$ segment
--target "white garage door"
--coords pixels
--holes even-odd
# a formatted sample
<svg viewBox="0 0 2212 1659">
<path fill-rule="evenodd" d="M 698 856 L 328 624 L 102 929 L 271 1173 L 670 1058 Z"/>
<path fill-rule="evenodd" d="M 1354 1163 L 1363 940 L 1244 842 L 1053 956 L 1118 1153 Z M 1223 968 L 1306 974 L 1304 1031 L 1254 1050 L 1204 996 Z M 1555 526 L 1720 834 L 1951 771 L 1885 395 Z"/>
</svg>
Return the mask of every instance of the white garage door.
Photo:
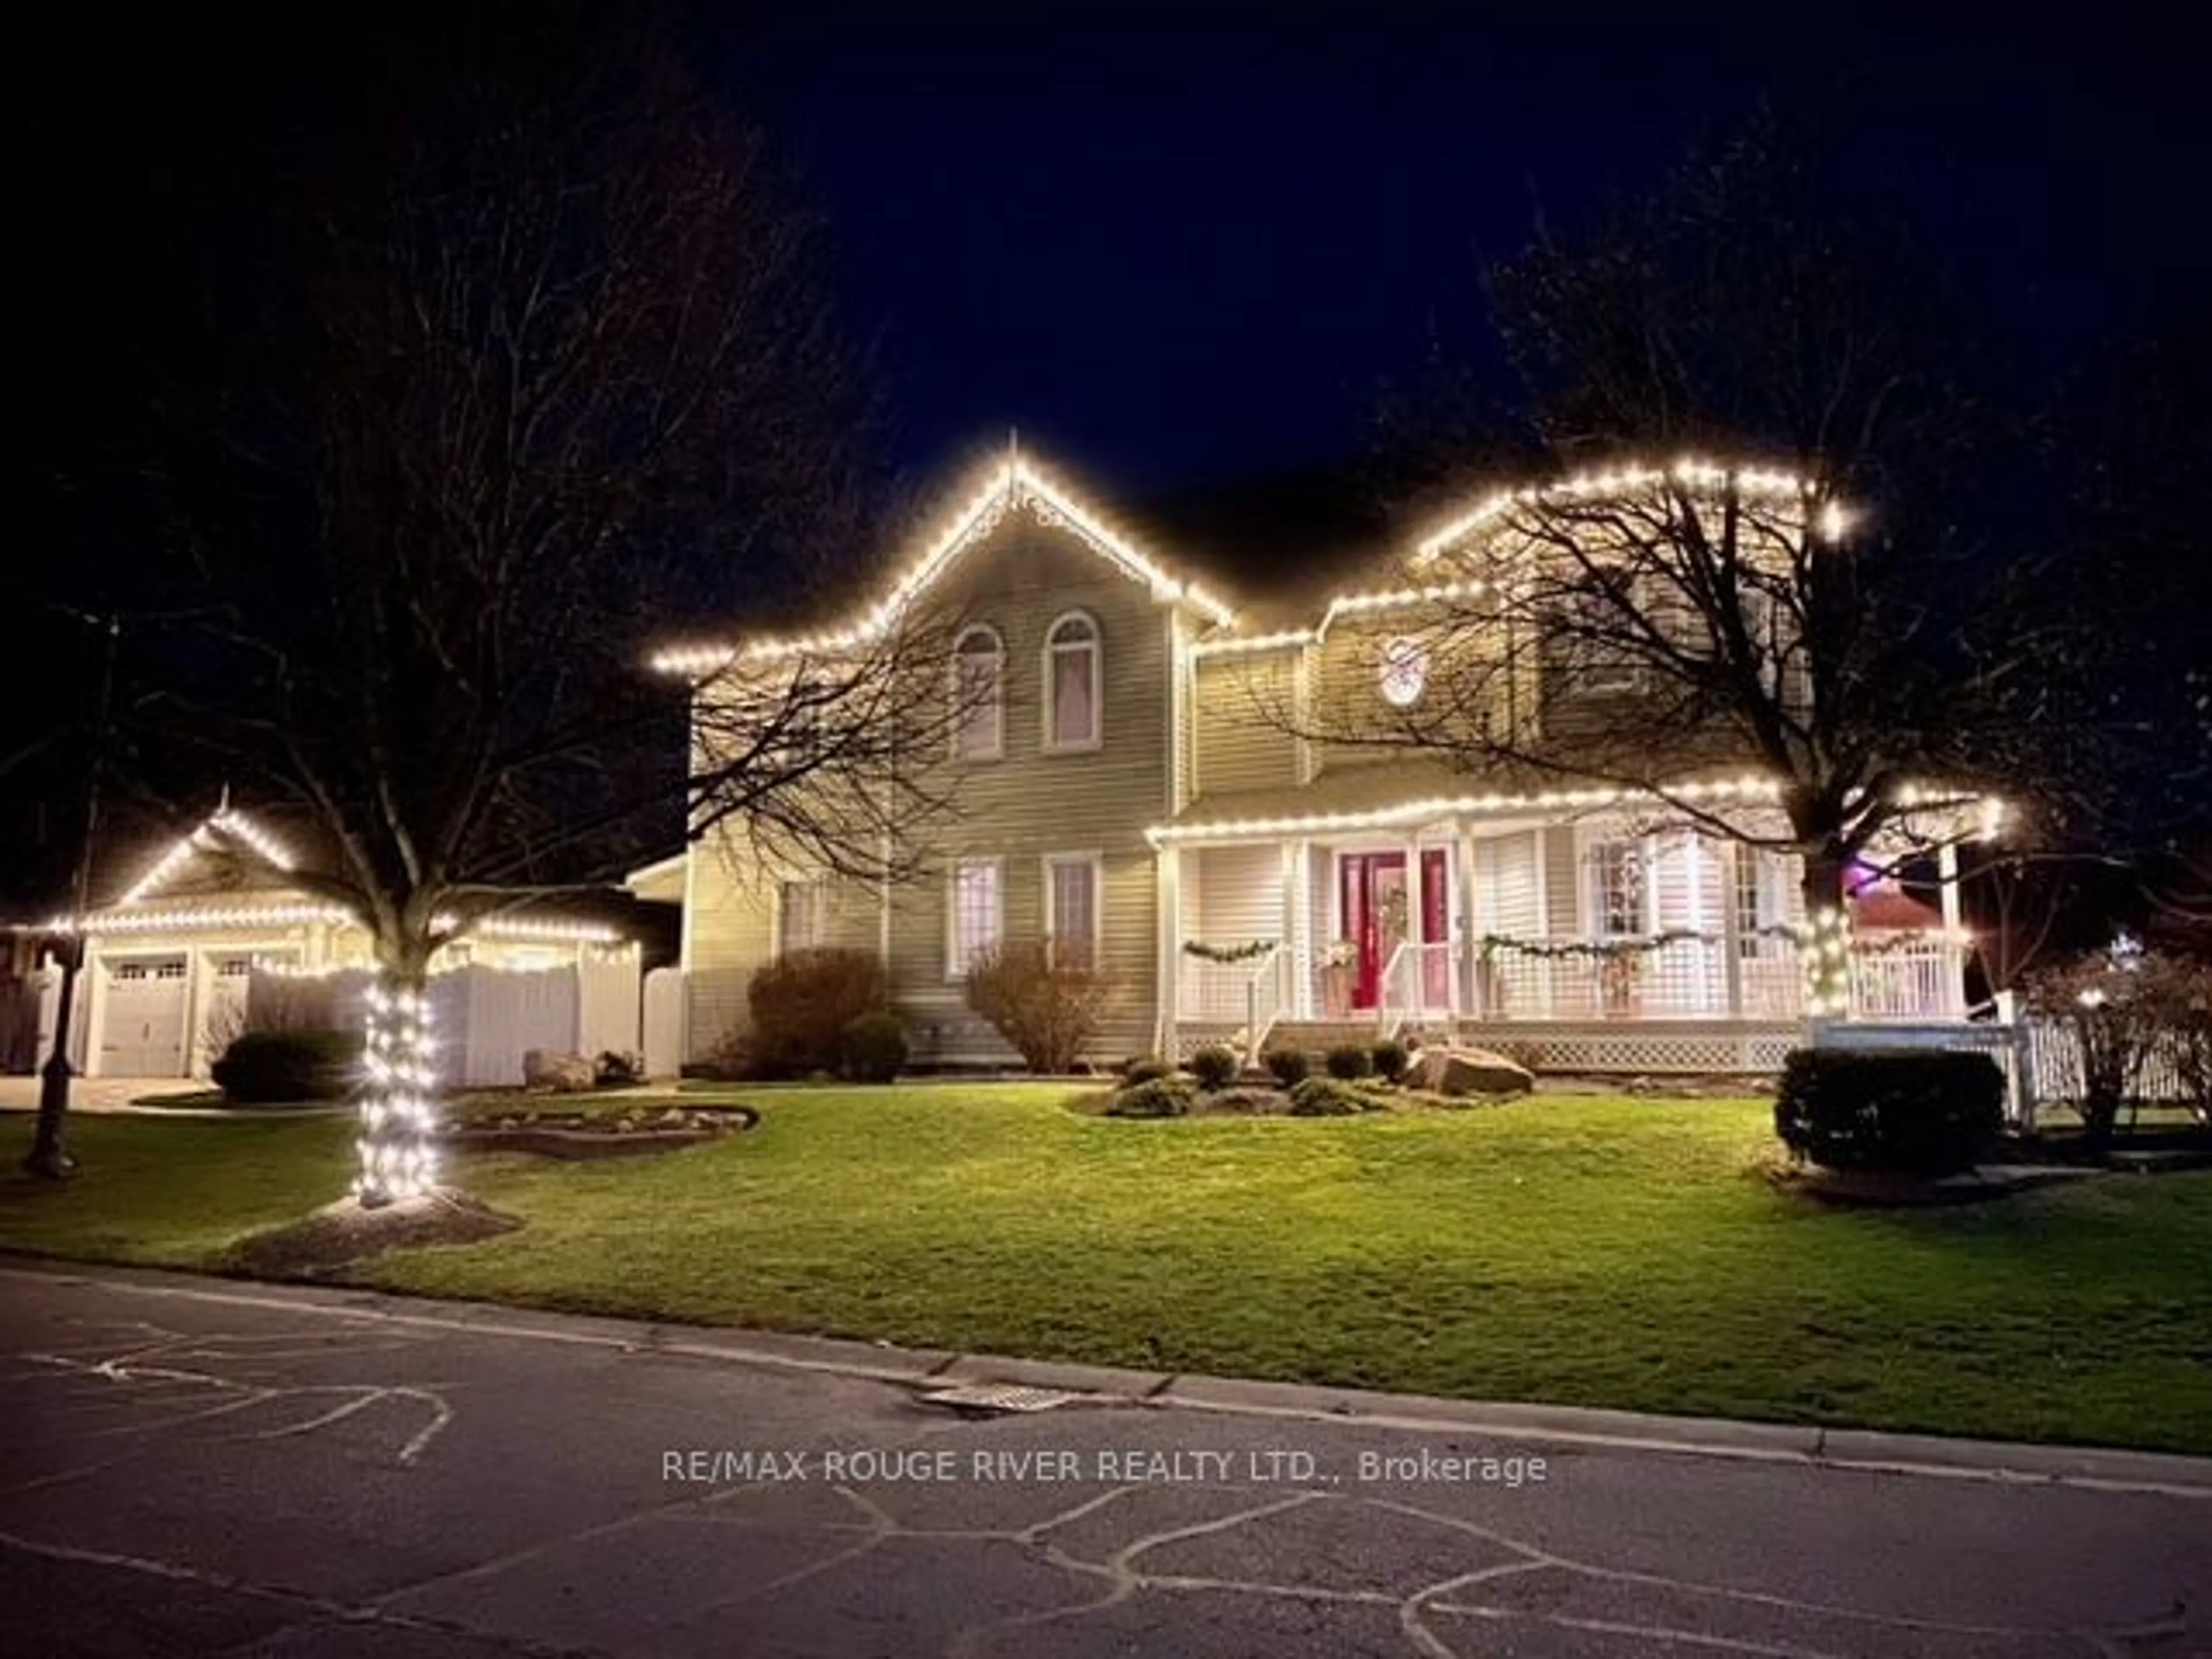
<svg viewBox="0 0 2212 1659">
<path fill-rule="evenodd" d="M 100 1063 L 100 1074 L 112 1077 L 166 1078 L 182 1074 L 187 980 L 185 957 L 137 958 L 110 963 L 106 969 Z"/>
</svg>

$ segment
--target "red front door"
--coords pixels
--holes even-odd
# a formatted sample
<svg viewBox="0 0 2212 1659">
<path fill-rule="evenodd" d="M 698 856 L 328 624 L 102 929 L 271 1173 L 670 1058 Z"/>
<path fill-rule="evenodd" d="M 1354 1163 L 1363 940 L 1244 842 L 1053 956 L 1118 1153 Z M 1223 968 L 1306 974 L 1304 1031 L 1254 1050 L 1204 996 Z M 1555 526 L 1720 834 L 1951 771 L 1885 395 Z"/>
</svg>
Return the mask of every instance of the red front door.
<svg viewBox="0 0 2212 1659">
<path fill-rule="evenodd" d="M 1354 949 L 1352 1006 L 1356 1010 L 1375 1010 L 1381 996 L 1382 977 L 1398 945 L 1413 936 L 1407 886 L 1407 855 L 1402 851 L 1340 854 L 1339 870 L 1342 936 Z M 1422 852 L 1422 901 L 1418 936 L 1423 943 L 1439 942 L 1449 937 L 1448 856 L 1444 849 L 1432 848 Z M 1449 970 L 1443 952 L 1426 952 L 1422 995 L 1432 1006 L 1449 1006 Z"/>
</svg>

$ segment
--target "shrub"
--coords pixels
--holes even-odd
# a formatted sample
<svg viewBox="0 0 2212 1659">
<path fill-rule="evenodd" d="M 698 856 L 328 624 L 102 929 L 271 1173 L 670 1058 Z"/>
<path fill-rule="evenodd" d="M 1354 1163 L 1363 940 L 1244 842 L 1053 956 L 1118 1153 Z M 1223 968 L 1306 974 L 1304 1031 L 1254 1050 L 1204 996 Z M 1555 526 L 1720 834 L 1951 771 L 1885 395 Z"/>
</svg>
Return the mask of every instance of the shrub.
<svg viewBox="0 0 2212 1659">
<path fill-rule="evenodd" d="M 2170 1057 L 2189 1107 L 2200 1123 L 2212 1121 L 2212 963 L 2161 954 L 2144 963 L 2145 987 L 2163 1050 Z"/>
<path fill-rule="evenodd" d="M 601 1087 L 633 1086 L 643 1081 L 644 1064 L 641 1055 L 614 1051 L 604 1051 L 598 1056 L 595 1065 L 595 1085 Z"/>
<path fill-rule="evenodd" d="M 361 1033 L 326 1030 L 246 1032 L 234 1040 L 210 1069 L 213 1079 L 230 1102 L 248 1104 L 341 1098 L 356 1083 L 364 1042 Z"/>
<path fill-rule="evenodd" d="M 2143 1068 L 2158 1041 L 2158 998 L 2148 990 L 2147 976 L 2136 969 L 2118 967 L 2110 957 L 2094 954 L 2040 969 L 2027 977 L 2023 988 L 2031 1013 L 2072 1035 L 2079 1059 L 2082 1092 L 2075 1104 L 2093 1146 L 2110 1139 L 2122 1106 L 2136 1095 Z"/>
<path fill-rule="evenodd" d="M 888 999 L 884 963 L 872 951 L 823 947 L 791 951 L 755 972 L 748 984 L 750 1073 L 763 1078 L 800 1076 L 839 1068 L 843 1031 L 859 1015 L 883 1009 Z"/>
<path fill-rule="evenodd" d="M 1189 1080 L 1174 1077 L 1160 1077 L 1130 1085 L 1117 1091 L 1106 1108 L 1107 1116 L 1151 1119 L 1183 1116 L 1190 1111 L 1194 1091 Z"/>
<path fill-rule="evenodd" d="M 1944 1176 L 1967 1169 L 1995 1143 L 2002 1131 L 2003 1077 L 1990 1056 L 1966 1051 L 1796 1049 L 1787 1055 L 1775 1106 L 1776 1132 L 1796 1156 L 1834 1170 Z"/>
<path fill-rule="evenodd" d="M 1310 1058 L 1303 1050 L 1292 1048 L 1277 1048 L 1269 1050 L 1263 1055 L 1262 1063 L 1280 1087 L 1289 1090 L 1307 1078 L 1310 1070 Z"/>
<path fill-rule="evenodd" d="M 1174 1069 L 1168 1062 L 1155 1056 L 1133 1056 L 1125 1061 L 1120 1070 L 1120 1074 L 1124 1082 L 1133 1084 L 1174 1076 Z"/>
<path fill-rule="evenodd" d="M 1385 1040 L 1376 1043 L 1371 1051 L 1372 1068 L 1375 1074 L 1386 1083 L 1395 1085 L 1402 1081 L 1412 1064 L 1412 1054 L 1407 1046 L 1395 1040 Z"/>
<path fill-rule="evenodd" d="M 966 981 L 967 1004 L 1020 1054 L 1032 1073 L 1049 1074 L 1068 1073 L 1082 1051 L 1097 1037 L 1111 1001 L 1110 982 L 1096 969 L 1056 957 L 1048 939 L 1008 940 L 975 953 Z"/>
<path fill-rule="evenodd" d="M 860 1014 L 848 1023 L 841 1035 L 840 1075 L 856 1082 L 882 1084 L 893 1082 L 908 1062 L 909 1049 L 903 1026 L 896 1016 L 883 1010 Z"/>
<path fill-rule="evenodd" d="M 1290 1089 L 1290 1115 L 1296 1116 L 1339 1116 L 1357 1115 L 1378 1109 L 1378 1103 L 1349 1080 L 1334 1077 L 1309 1077 Z"/>
<path fill-rule="evenodd" d="M 1340 1080 L 1353 1081 L 1370 1076 L 1372 1069 L 1370 1053 L 1365 1046 L 1348 1044 L 1332 1048 L 1325 1057 L 1325 1067 L 1329 1076 Z"/>
<path fill-rule="evenodd" d="M 1241 1068 L 1241 1062 L 1234 1051 L 1223 1045 L 1211 1045 L 1196 1050 L 1187 1063 L 1188 1070 L 1202 1089 L 1211 1092 L 1224 1088 L 1235 1080 Z"/>
</svg>

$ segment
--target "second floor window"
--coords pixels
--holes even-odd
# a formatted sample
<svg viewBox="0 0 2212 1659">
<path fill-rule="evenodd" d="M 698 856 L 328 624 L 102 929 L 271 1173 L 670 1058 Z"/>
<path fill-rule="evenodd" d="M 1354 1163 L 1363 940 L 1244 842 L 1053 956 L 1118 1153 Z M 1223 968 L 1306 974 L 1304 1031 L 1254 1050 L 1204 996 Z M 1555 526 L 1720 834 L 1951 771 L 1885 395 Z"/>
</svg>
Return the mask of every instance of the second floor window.
<svg viewBox="0 0 2212 1659">
<path fill-rule="evenodd" d="M 1060 617 L 1048 630 L 1045 651 L 1045 742 L 1047 749 L 1072 750 L 1095 748 L 1100 744 L 1102 684 L 1100 635 L 1095 621 L 1078 611 Z"/>
<path fill-rule="evenodd" d="M 980 760 L 998 758 L 1002 751 L 1003 714 L 1003 651 L 998 634 L 987 626 L 976 625 L 965 629 L 956 643 L 953 677 L 953 752 L 960 758 Z"/>
</svg>

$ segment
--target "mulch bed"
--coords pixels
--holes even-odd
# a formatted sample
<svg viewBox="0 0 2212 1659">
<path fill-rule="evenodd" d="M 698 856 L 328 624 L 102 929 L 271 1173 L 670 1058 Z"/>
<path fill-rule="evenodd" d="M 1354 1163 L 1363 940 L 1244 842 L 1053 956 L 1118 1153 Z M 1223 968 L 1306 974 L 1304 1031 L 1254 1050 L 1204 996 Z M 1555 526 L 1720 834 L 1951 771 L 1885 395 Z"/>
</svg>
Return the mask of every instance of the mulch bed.
<svg viewBox="0 0 2212 1659">
<path fill-rule="evenodd" d="M 632 1114 L 539 1111 L 482 1116 L 453 1123 L 444 1134 L 446 1144 L 459 1151 L 523 1153 L 572 1161 L 638 1156 L 672 1151 L 720 1139 L 757 1126 L 760 1114 L 748 1106 L 674 1107 Z"/>
<path fill-rule="evenodd" d="M 443 1189 L 428 1196 L 366 1210 L 349 1198 L 323 1208 L 302 1219 L 250 1236 L 228 1253 L 226 1266 L 254 1277 L 278 1279 L 314 1278 L 331 1273 L 349 1263 L 390 1249 L 472 1243 L 520 1229 L 523 1223 L 461 1192 Z"/>
</svg>

